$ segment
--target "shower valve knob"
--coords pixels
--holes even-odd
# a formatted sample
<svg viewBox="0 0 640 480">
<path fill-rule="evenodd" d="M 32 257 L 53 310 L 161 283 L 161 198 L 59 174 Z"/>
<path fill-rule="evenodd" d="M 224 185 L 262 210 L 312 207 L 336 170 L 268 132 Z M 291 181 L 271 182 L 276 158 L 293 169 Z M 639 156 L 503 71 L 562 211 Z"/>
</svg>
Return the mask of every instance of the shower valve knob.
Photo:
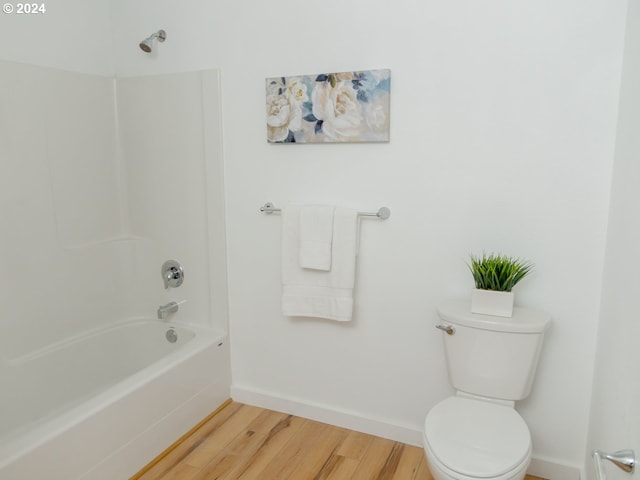
<svg viewBox="0 0 640 480">
<path fill-rule="evenodd" d="M 184 279 L 184 272 L 182 267 L 180 263 L 174 260 L 168 260 L 162 265 L 161 272 L 165 289 L 179 287 L 183 283 Z"/>
</svg>

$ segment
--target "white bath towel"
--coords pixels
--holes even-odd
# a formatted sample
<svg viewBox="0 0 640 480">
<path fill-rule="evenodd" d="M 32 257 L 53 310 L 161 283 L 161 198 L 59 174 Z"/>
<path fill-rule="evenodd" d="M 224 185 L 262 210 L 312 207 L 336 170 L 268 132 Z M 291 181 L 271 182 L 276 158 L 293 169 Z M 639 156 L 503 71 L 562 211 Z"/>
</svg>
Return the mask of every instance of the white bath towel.
<svg viewBox="0 0 640 480">
<path fill-rule="evenodd" d="M 323 206 L 301 206 L 299 212 L 299 264 L 302 268 L 326 271 L 331 270 L 333 227 L 334 213 L 335 207 Z"/>
<path fill-rule="evenodd" d="M 331 271 L 304 269 L 299 263 L 300 206 L 287 206 L 282 209 L 282 311 L 284 315 L 326 318 L 341 321 L 351 320 L 353 309 L 353 292 L 355 276 L 355 267 L 357 240 L 357 210 L 335 207 L 333 218 L 333 229 L 331 253 Z"/>
</svg>

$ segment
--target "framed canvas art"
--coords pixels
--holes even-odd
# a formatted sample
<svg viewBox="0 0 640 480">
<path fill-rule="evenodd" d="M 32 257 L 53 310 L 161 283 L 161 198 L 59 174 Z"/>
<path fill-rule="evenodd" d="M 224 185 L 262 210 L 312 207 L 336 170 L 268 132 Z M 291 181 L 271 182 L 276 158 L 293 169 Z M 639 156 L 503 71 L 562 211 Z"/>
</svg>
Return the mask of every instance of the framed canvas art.
<svg viewBox="0 0 640 480">
<path fill-rule="evenodd" d="M 271 143 L 383 142 L 389 142 L 390 69 L 385 69 L 374 70 L 266 78 L 267 140 Z"/>
</svg>

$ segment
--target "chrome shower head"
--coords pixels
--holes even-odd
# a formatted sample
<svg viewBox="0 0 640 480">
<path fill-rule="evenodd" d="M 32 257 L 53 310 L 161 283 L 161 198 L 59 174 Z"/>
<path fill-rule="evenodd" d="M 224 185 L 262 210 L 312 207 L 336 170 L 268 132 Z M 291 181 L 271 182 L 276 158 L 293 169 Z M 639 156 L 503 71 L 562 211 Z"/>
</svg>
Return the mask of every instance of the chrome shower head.
<svg viewBox="0 0 640 480">
<path fill-rule="evenodd" d="M 161 29 L 151 35 L 141 42 L 140 42 L 139 46 L 145 53 L 150 53 L 152 50 L 153 41 L 156 39 L 160 42 L 164 42 L 166 38 L 166 32 Z"/>
</svg>

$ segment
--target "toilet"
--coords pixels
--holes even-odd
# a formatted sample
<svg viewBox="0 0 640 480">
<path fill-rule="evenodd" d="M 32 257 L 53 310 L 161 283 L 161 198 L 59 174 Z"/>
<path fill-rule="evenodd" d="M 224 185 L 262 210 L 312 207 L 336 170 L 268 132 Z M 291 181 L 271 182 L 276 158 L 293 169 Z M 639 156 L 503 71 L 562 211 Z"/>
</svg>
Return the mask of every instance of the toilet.
<svg viewBox="0 0 640 480">
<path fill-rule="evenodd" d="M 442 331 L 449 380 L 456 393 L 435 405 L 426 415 L 423 439 L 425 451 L 431 473 L 435 480 L 522 480 L 530 463 L 532 447 L 529 429 L 514 407 L 515 402 L 529 396 L 545 333 L 550 323 L 549 315 L 541 311 L 516 307 L 510 318 L 471 313 L 470 301 L 450 301 L 438 306 L 438 313 L 442 322 L 436 326 Z"/>
</svg>

